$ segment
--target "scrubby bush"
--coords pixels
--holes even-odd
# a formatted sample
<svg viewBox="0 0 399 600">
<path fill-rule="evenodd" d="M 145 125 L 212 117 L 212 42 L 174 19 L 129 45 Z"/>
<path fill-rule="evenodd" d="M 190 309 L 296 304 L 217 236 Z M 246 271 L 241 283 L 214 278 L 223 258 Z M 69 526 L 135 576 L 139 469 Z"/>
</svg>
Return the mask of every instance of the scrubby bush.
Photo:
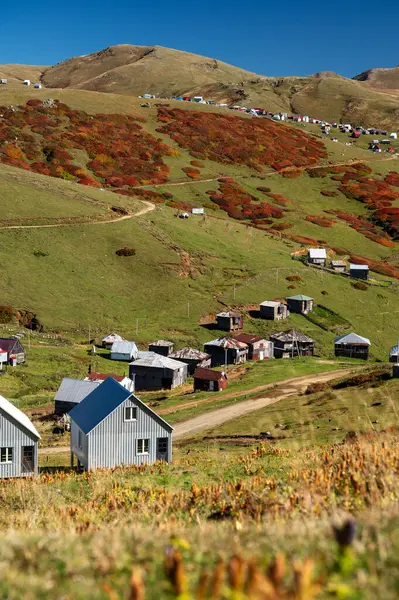
<svg viewBox="0 0 399 600">
<path fill-rule="evenodd" d="M 116 251 L 115 254 L 118 256 L 133 256 L 136 254 L 136 250 L 134 248 L 130 247 L 125 247 Z"/>
<path fill-rule="evenodd" d="M 352 287 L 358 290 L 365 291 L 368 289 L 368 285 L 360 281 L 356 281 L 351 283 Z"/>
</svg>

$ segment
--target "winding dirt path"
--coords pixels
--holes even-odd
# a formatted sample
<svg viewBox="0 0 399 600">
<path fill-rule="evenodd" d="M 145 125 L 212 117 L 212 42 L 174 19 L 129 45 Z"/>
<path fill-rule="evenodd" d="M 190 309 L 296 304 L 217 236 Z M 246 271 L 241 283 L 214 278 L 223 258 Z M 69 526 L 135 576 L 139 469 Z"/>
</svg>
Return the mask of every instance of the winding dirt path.
<svg viewBox="0 0 399 600">
<path fill-rule="evenodd" d="M 305 391 L 309 384 L 327 382 L 348 375 L 355 369 L 351 368 L 305 376 L 282 381 L 277 384 L 269 384 L 272 389 L 269 394 L 263 397 L 251 400 L 244 400 L 216 410 L 207 412 L 187 420 L 178 423 L 174 426 L 173 439 L 176 440 L 188 435 L 192 435 L 197 433 L 202 430 L 213 428 L 223 424 L 228 421 L 241 417 L 248 413 L 262 409 L 283 399 L 293 395 L 297 395 Z M 245 393 L 256 391 L 257 387 L 252 390 L 247 390 Z"/>
<path fill-rule="evenodd" d="M 0 226 L 0 230 L 17 229 L 32 229 L 55 228 L 88 225 L 98 225 L 115 223 L 145 215 L 155 210 L 155 205 L 151 202 L 144 200 L 139 201 L 146 206 L 138 211 L 138 212 L 121 216 L 116 218 L 103 220 L 82 222 L 83 223 L 63 223 L 39 225 L 20 225 Z"/>
</svg>

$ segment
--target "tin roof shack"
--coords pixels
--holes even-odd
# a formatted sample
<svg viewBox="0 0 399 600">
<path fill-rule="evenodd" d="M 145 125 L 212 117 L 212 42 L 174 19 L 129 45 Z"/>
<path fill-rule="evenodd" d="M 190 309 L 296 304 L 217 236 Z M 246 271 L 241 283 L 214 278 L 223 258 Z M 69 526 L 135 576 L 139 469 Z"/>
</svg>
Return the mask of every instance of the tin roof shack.
<svg viewBox="0 0 399 600">
<path fill-rule="evenodd" d="M 234 340 L 247 344 L 248 348 L 248 360 L 263 360 L 273 358 L 273 343 L 257 335 L 242 333 L 234 336 L 233 337 Z"/>
<path fill-rule="evenodd" d="M 105 374 L 97 372 L 90 372 L 84 381 L 88 381 L 101 383 L 110 377 L 119 383 L 129 391 L 134 392 L 134 383 L 129 377 L 121 375 L 111 374 Z"/>
<path fill-rule="evenodd" d="M 310 248 L 308 251 L 307 260 L 309 264 L 313 264 L 318 265 L 325 266 L 327 258 L 326 249 L 322 248 Z"/>
<path fill-rule="evenodd" d="M 23 477 L 37 475 L 38 471 L 38 442 L 40 435 L 28 417 L 15 406 L 2 396 L 0 396 L 0 479 L 12 477 Z"/>
<path fill-rule="evenodd" d="M 219 366 L 229 364 L 237 364 L 246 362 L 248 354 L 248 345 L 231 338 L 222 337 L 211 341 L 205 344 L 204 345 L 204 349 L 211 357 L 211 366 Z"/>
<path fill-rule="evenodd" d="M 277 320 L 286 319 L 289 314 L 287 307 L 287 305 L 282 302 L 276 301 L 265 301 L 260 304 L 260 317 L 270 320 Z"/>
<path fill-rule="evenodd" d="M 102 347 L 107 349 L 111 349 L 113 344 L 116 342 L 122 342 L 126 341 L 125 339 L 118 334 L 117 334 L 113 332 L 105 336 L 102 340 Z"/>
<path fill-rule="evenodd" d="M 111 348 L 111 360 L 129 361 L 133 360 L 138 357 L 139 352 L 135 342 L 125 341 L 120 342 L 114 342 Z"/>
<path fill-rule="evenodd" d="M 340 357 L 345 357 L 362 359 L 367 360 L 371 343 L 369 339 L 358 335 L 355 333 L 351 333 L 335 338 L 334 342 L 335 350 L 335 356 Z"/>
<path fill-rule="evenodd" d="M 235 331 L 239 330 L 243 328 L 243 320 L 242 316 L 239 312 L 229 311 L 227 312 L 221 312 L 216 315 L 217 328 L 223 331 Z"/>
<path fill-rule="evenodd" d="M 274 344 L 274 358 L 292 358 L 298 356 L 313 356 L 315 343 L 314 340 L 308 337 L 302 333 L 293 329 L 284 332 L 280 332 L 270 335 L 270 339 Z"/>
<path fill-rule="evenodd" d="M 26 352 L 18 338 L 0 338 L 0 348 L 5 352 L 7 352 L 7 360 L 8 364 L 12 364 L 13 366 L 24 363 L 26 359 Z"/>
<path fill-rule="evenodd" d="M 345 262 L 341 261 L 331 261 L 331 268 L 336 272 L 346 272 L 346 266 Z"/>
<path fill-rule="evenodd" d="M 369 272 L 369 266 L 367 265 L 355 264 L 350 264 L 350 277 L 352 278 L 364 280 L 368 280 Z"/>
<path fill-rule="evenodd" d="M 196 369 L 201 367 L 205 368 L 211 366 L 211 356 L 208 354 L 199 350 L 194 349 L 190 347 L 186 347 L 182 349 L 171 354 L 170 358 L 180 361 L 188 365 L 188 375 L 192 375 Z"/>
<path fill-rule="evenodd" d="M 159 340 L 150 344 L 148 350 L 155 353 L 166 357 L 173 353 L 174 347 L 174 346 L 173 342 L 163 340 Z"/>
<path fill-rule="evenodd" d="M 307 296 L 302 294 L 299 294 L 294 296 L 286 298 L 288 308 L 291 312 L 305 315 L 313 311 L 314 302 L 313 298 Z"/>
<path fill-rule="evenodd" d="M 194 373 L 194 391 L 221 391 L 227 388 L 227 376 L 225 372 L 216 371 L 211 369 L 205 368 L 198 368 Z"/>
<path fill-rule="evenodd" d="M 187 378 L 187 364 L 152 352 L 141 352 L 138 358 L 129 365 L 129 376 L 134 382 L 135 390 L 151 390 L 172 389 L 185 383 Z"/>
<path fill-rule="evenodd" d="M 61 415 L 66 414 L 86 397 L 90 393 L 101 384 L 97 381 L 91 381 L 68 378 L 64 378 L 61 383 L 57 391 L 54 399 L 55 401 L 55 415 Z"/>
<path fill-rule="evenodd" d="M 399 363 L 399 345 L 397 345 L 392 347 L 391 348 L 389 354 L 389 362 L 394 363 Z"/>
<path fill-rule="evenodd" d="M 73 467 L 74 456 L 87 471 L 99 468 L 114 468 L 121 465 L 150 464 L 158 460 L 172 461 L 172 434 L 173 428 L 146 405 L 112 378 L 108 378 L 71 411 L 71 462 Z"/>
</svg>

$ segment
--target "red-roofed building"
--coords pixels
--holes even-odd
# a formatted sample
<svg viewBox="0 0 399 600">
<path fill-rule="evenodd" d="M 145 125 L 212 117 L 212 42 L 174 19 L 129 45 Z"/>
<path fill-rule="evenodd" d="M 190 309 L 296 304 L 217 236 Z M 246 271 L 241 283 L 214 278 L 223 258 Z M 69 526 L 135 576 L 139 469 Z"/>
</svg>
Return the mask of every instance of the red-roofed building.
<svg viewBox="0 0 399 600">
<path fill-rule="evenodd" d="M 97 372 L 90 372 L 85 379 L 87 381 L 98 382 L 100 383 L 111 377 L 119 383 L 126 389 L 134 393 L 134 382 L 128 377 L 123 375 L 109 374 L 105 374 Z"/>
<path fill-rule="evenodd" d="M 197 368 L 194 374 L 194 391 L 219 391 L 224 390 L 227 386 L 227 376 L 225 372 L 221 371 L 216 371 L 211 369 L 203 368 Z"/>
</svg>

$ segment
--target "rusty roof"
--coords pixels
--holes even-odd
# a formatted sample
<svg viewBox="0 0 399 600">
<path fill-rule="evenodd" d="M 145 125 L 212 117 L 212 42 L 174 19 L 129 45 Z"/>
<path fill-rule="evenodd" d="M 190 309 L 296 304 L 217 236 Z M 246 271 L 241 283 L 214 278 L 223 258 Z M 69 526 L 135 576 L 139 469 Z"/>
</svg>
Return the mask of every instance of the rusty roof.
<svg viewBox="0 0 399 600">
<path fill-rule="evenodd" d="M 211 341 L 204 344 L 205 347 L 210 346 L 215 346 L 225 348 L 237 349 L 242 350 L 247 348 L 247 344 L 236 340 L 233 338 L 222 337 Z"/>
<path fill-rule="evenodd" d="M 265 339 L 260 336 L 254 334 L 250 334 L 243 333 L 232 336 L 233 338 L 234 339 L 240 342 L 242 342 L 246 344 L 253 344 L 257 342 L 263 341 L 267 341 Z"/>
<path fill-rule="evenodd" d="M 196 349 L 189 347 L 184 348 L 174 352 L 170 355 L 170 358 L 177 359 L 196 360 L 200 361 L 201 360 L 205 360 L 211 356 L 206 353 Z"/>
<path fill-rule="evenodd" d="M 226 378 L 226 376 L 224 372 L 216 371 L 211 369 L 203 368 L 197 368 L 194 373 L 194 378 L 197 379 L 214 381 L 218 381 L 222 379 Z"/>
<path fill-rule="evenodd" d="M 111 377 L 120 383 L 125 379 L 125 376 L 121 375 L 111 374 L 105 374 L 97 372 L 90 372 L 86 378 L 86 380 L 91 381 L 103 381 L 107 379 L 109 377 Z"/>
<path fill-rule="evenodd" d="M 308 337 L 304 334 L 294 329 L 291 329 L 286 331 L 274 333 L 270 335 L 270 340 L 276 340 L 284 342 L 297 342 L 310 343 L 314 343 L 314 340 Z"/>
</svg>

